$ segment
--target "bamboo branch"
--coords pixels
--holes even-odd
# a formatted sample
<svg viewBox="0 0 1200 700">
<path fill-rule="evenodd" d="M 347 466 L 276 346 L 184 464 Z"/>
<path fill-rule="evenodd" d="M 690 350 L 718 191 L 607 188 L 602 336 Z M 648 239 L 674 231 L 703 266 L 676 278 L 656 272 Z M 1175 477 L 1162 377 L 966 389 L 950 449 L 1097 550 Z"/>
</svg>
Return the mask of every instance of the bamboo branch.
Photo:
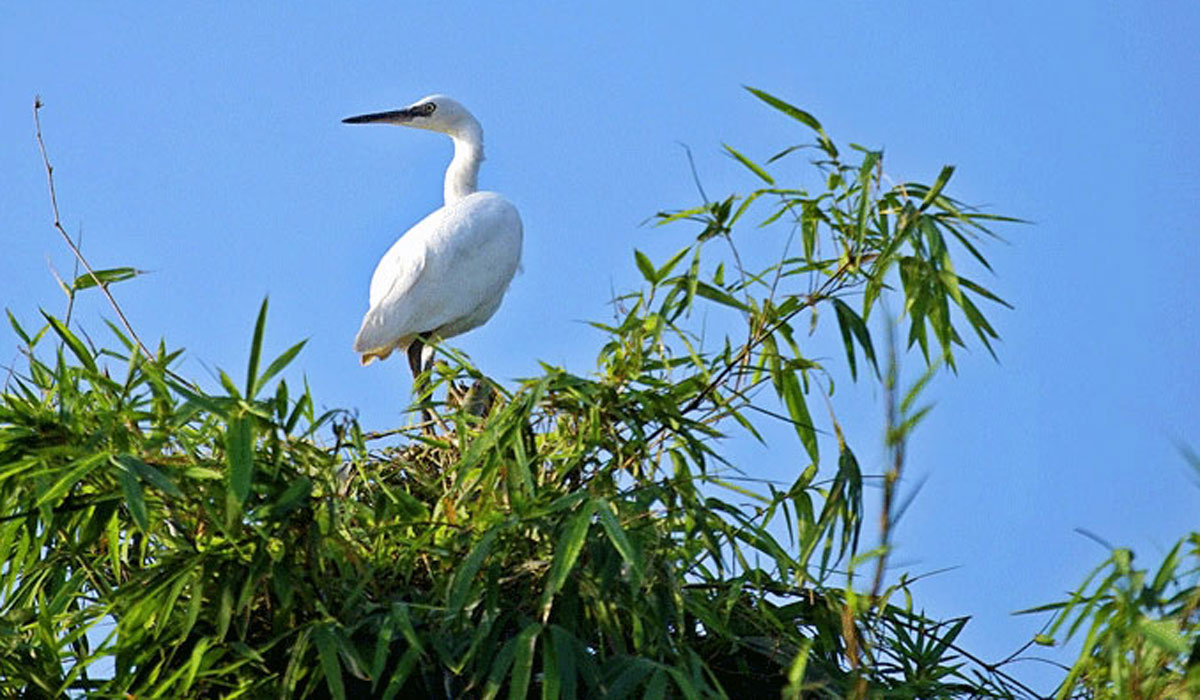
<svg viewBox="0 0 1200 700">
<path fill-rule="evenodd" d="M 123 311 L 109 290 L 107 284 L 99 278 L 76 244 L 65 230 L 61 222 L 53 176 L 53 167 L 49 160 L 43 138 L 40 122 L 39 112 L 43 105 L 39 95 L 34 101 L 33 110 L 36 138 L 46 173 L 54 226 L 73 253 L 77 261 L 81 264 L 104 295 L 117 315 L 122 325 L 146 357 L 150 358 L 154 356 L 148 349 L 130 324 Z"/>
</svg>

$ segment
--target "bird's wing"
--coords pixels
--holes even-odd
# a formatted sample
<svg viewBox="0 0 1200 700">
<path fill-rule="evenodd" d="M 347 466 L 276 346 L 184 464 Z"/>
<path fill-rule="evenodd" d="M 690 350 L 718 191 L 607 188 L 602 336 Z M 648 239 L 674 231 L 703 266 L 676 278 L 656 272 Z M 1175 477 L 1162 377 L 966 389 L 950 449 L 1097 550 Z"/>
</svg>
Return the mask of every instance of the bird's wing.
<svg viewBox="0 0 1200 700">
<path fill-rule="evenodd" d="M 403 295 L 416 284 L 425 269 L 426 257 L 426 248 L 421 244 L 417 225 L 393 244 L 381 259 L 373 273 L 369 289 L 369 305 L 375 307 L 388 296 Z"/>
<path fill-rule="evenodd" d="M 435 260 L 437 272 L 429 274 L 429 289 L 438 300 L 436 323 L 430 325 L 444 338 L 448 338 L 468 331 L 486 322 L 498 308 L 519 263 L 521 250 L 522 224 L 515 208 L 501 196 L 490 192 L 476 192 L 455 205 L 442 230 L 447 234 Z"/>
<path fill-rule="evenodd" d="M 412 303 L 405 303 L 414 288 L 418 287 L 426 269 L 427 247 L 422 244 L 419 224 L 394 243 L 379 262 L 373 274 L 369 290 L 370 307 L 363 319 L 361 327 L 354 343 L 354 351 L 362 353 L 375 353 L 384 358 L 399 341 L 407 341 L 406 337 L 415 332 L 411 327 L 411 316 L 415 310 Z"/>
<path fill-rule="evenodd" d="M 394 348 L 406 346 L 416 334 L 430 332 L 449 337 L 465 332 L 485 322 L 497 308 L 519 262 L 522 232 L 520 218 L 511 204 L 495 193 L 478 192 L 428 216 L 396 242 L 380 262 L 371 283 L 371 305 L 355 343 L 355 350 L 363 354 L 384 356 Z"/>
</svg>

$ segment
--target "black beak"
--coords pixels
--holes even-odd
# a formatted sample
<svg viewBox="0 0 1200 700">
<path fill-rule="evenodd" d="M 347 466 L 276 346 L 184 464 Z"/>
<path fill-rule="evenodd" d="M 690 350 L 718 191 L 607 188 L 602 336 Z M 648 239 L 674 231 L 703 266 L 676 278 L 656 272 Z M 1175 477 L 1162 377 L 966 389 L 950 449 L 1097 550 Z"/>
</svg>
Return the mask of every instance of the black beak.
<svg viewBox="0 0 1200 700">
<path fill-rule="evenodd" d="M 402 109 L 354 116 L 343 119 L 342 122 L 348 124 L 387 123 L 397 124 L 409 121 L 415 116 L 410 109 Z"/>
</svg>

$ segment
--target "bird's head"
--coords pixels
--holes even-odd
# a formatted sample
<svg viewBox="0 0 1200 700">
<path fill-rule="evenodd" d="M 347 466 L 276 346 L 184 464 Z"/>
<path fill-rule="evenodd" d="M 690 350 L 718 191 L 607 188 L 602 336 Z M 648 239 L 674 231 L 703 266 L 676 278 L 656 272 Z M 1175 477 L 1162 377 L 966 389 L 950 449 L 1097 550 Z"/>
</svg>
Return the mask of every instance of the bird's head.
<svg viewBox="0 0 1200 700">
<path fill-rule="evenodd" d="M 443 95 L 430 95 L 415 102 L 411 105 L 401 109 L 355 116 L 342 119 L 343 123 L 354 124 L 377 123 L 399 125 L 435 131 L 455 136 L 479 129 L 479 124 L 466 108 L 455 100 Z"/>
</svg>

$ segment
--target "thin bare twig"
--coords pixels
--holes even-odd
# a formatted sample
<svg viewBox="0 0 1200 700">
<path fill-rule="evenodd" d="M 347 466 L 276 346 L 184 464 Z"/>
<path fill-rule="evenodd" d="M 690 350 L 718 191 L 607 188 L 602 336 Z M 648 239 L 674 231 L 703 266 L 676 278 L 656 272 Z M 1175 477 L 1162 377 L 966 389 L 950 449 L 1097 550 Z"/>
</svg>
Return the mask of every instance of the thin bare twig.
<svg viewBox="0 0 1200 700">
<path fill-rule="evenodd" d="M 61 223 L 53 175 L 53 167 L 49 161 L 41 130 L 39 112 L 43 105 L 40 96 L 35 98 L 33 109 L 36 138 L 46 173 L 53 216 L 53 226 L 60 234 L 73 253 L 78 263 L 81 264 L 107 299 L 125 329 L 147 358 L 155 356 L 148 349 L 134 330 L 121 308 L 109 290 L 107 284 L 100 279 Z"/>
<path fill-rule="evenodd" d="M 64 319 L 64 325 L 69 326 L 73 310 L 76 294 L 73 284 L 68 293 L 68 304 Z M 72 280 L 78 279 L 79 275 L 79 259 L 76 258 L 73 265 Z M 83 234 L 82 226 L 80 226 L 79 232 L 76 241 L 76 247 L 81 249 Z"/>
</svg>

